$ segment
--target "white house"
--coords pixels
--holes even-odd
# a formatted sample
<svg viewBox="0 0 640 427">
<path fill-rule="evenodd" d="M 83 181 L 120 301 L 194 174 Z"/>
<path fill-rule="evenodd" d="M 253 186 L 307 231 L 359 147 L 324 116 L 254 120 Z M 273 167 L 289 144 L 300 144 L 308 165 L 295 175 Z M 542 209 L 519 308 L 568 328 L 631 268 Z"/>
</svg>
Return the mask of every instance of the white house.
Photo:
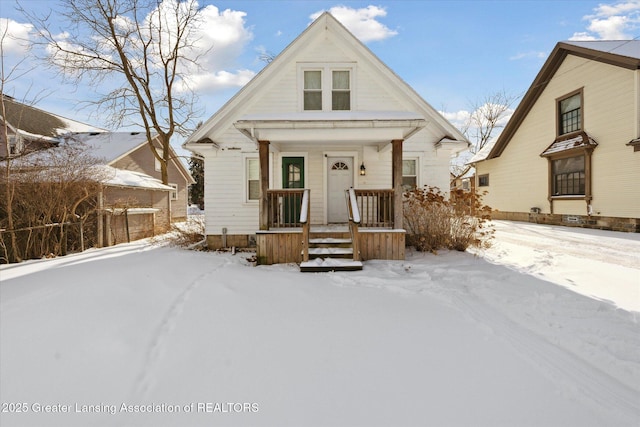
<svg viewBox="0 0 640 427">
<path fill-rule="evenodd" d="M 260 263 L 299 262 L 315 255 L 345 256 L 356 261 L 363 259 L 404 259 L 404 231 L 402 227 L 402 188 L 427 185 L 436 186 L 445 191 L 449 188 L 449 164 L 451 156 L 469 146 L 465 137 L 380 60 L 329 13 L 324 13 L 315 21 L 249 83 L 186 140 L 184 147 L 205 158 L 205 214 L 208 245 L 213 248 L 256 245 Z M 327 238 L 333 238 L 336 247 L 326 247 Z M 355 188 L 350 204 L 347 189 Z M 342 229 L 334 224 L 348 224 Z"/>
</svg>

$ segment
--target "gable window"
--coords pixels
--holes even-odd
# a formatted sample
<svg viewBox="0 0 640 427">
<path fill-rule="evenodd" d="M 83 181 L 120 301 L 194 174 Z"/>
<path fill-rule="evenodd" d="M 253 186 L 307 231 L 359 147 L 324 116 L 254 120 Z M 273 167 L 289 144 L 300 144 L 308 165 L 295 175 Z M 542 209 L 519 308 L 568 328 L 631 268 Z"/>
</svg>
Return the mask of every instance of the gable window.
<svg viewBox="0 0 640 427">
<path fill-rule="evenodd" d="M 485 174 L 483 175 L 479 175 L 478 178 L 478 186 L 481 187 L 489 186 L 489 174 Z"/>
<path fill-rule="evenodd" d="M 417 159 L 403 159 L 402 164 L 402 185 L 403 191 L 411 191 L 417 187 Z"/>
<path fill-rule="evenodd" d="M 582 130 L 582 90 L 560 99 L 557 101 L 558 121 L 558 135 L 563 135 Z"/>
<path fill-rule="evenodd" d="M 322 110 L 322 72 L 319 70 L 311 70 L 307 71 L 304 71 L 304 110 Z"/>
<path fill-rule="evenodd" d="M 338 71 L 332 71 L 332 110 L 350 110 L 350 75 L 349 71 L 343 70 Z"/>
<path fill-rule="evenodd" d="M 354 83 L 353 79 L 355 67 L 355 63 L 299 63 L 298 68 L 298 84 L 302 89 L 298 96 L 302 111 L 349 111 L 354 103 Z"/>
<path fill-rule="evenodd" d="M 552 172 L 553 196 L 574 195 L 585 195 L 585 155 L 570 157 L 552 160 Z"/>
<path fill-rule="evenodd" d="M 247 201 L 259 200 L 260 194 L 260 181 L 259 158 L 246 158 L 246 181 Z"/>
</svg>

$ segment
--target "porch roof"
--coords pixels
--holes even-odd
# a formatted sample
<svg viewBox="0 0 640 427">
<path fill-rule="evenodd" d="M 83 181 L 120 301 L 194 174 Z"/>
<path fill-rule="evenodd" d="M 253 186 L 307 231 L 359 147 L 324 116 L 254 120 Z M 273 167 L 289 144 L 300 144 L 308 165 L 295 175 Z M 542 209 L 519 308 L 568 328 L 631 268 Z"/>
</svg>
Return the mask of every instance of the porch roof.
<svg viewBox="0 0 640 427">
<path fill-rule="evenodd" d="M 346 111 L 314 112 L 306 111 L 294 113 L 270 113 L 246 115 L 239 118 L 234 124 L 237 129 L 254 141 L 264 140 L 276 143 L 291 142 L 301 143 L 308 142 L 344 142 L 375 145 L 387 143 L 392 140 L 407 139 L 428 124 L 424 117 L 414 112 L 392 111 Z"/>
</svg>

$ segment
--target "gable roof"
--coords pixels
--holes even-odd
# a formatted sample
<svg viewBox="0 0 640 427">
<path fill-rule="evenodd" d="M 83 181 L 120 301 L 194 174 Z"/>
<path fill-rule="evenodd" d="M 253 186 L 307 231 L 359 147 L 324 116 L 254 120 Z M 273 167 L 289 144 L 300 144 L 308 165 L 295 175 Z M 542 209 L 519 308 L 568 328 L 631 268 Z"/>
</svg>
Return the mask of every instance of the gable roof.
<svg viewBox="0 0 640 427">
<path fill-rule="evenodd" d="M 73 134 L 70 138 L 73 140 L 79 141 L 89 146 L 93 156 L 104 161 L 106 165 L 111 165 L 145 145 L 147 144 L 146 132 L 85 132 Z M 171 146 L 171 156 L 182 175 L 191 183 L 195 183 L 190 173 L 182 161 L 177 155 Z"/>
<path fill-rule="evenodd" d="M 105 131 L 105 129 L 100 128 L 60 116 L 56 115 L 26 104 L 17 101 L 11 97 L 1 94 L 4 103 L 6 124 L 14 131 L 32 139 L 55 139 L 63 135 L 76 132 L 86 132 Z"/>
<path fill-rule="evenodd" d="M 531 85 L 509 121 L 491 149 L 485 152 L 486 156 L 482 157 L 477 155 L 472 159 L 472 163 L 499 157 L 543 91 L 568 54 L 632 70 L 640 70 L 640 40 L 621 40 L 619 41 L 570 41 L 558 42 Z"/>
<path fill-rule="evenodd" d="M 328 31 L 355 50 L 362 60 L 374 67 L 395 89 L 408 99 L 425 115 L 429 122 L 429 126 L 436 126 L 442 135 L 449 137 L 448 141 L 467 142 L 466 138 L 450 123 L 444 118 L 369 49 L 328 12 L 325 12 L 312 23 L 272 61 L 263 69 L 233 97 L 186 140 L 183 146 L 191 143 L 204 142 L 215 145 L 217 135 L 211 131 L 218 128 L 222 133 L 236 120 L 240 118 L 241 109 L 245 102 L 264 91 L 270 78 L 278 74 L 301 52 L 317 37 Z"/>
<path fill-rule="evenodd" d="M 107 165 L 115 162 L 126 156 L 147 143 L 146 133 L 142 132 L 86 132 L 84 133 L 77 133 L 71 136 L 71 139 L 82 142 L 90 147 L 93 156 L 105 161 Z"/>
</svg>

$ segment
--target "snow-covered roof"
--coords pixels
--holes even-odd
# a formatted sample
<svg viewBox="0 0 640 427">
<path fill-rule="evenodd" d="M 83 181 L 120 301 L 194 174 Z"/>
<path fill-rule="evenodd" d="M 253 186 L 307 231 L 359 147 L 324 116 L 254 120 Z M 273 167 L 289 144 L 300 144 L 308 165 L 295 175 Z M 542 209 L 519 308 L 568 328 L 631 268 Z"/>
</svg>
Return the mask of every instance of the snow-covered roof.
<svg viewBox="0 0 640 427">
<path fill-rule="evenodd" d="M 574 137 L 567 139 L 554 141 L 550 146 L 541 153 L 541 156 L 547 156 L 561 152 L 570 150 L 578 148 L 594 147 L 598 145 L 596 141 L 592 138 L 585 132 L 581 132 L 580 134 Z"/>
<path fill-rule="evenodd" d="M 468 164 L 473 164 L 475 163 L 486 159 L 496 143 L 497 139 L 495 139 L 485 144 L 485 145 L 482 149 L 477 152 L 467 163 Z"/>
<path fill-rule="evenodd" d="M 87 132 L 74 134 L 70 138 L 73 140 L 82 142 L 88 146 L 93 156 L 104 161 L 108 164 L 117 160 L 123 156 L 131 152 L 147 142 L 146 132 Z"/>
<path fill-rule="evenodd" d="M 141 172 L 119 169 L 106 165 L 98 165 L 100 166 L 95 166 L 96 172 L 100 177 L 100 181 L 105 185 L 111 186 L 135 188 L 157 190 L 170 191 L 174 190 L 174 188 L 164 184 L 159 180 Z"/>
<path fill-rule="evenodd" d="M 59 137 L 70 133 L 79 132 L 97 132 L 106 130 L 101 128 L 57 115 L 17 101 L 10 97 L 3 95 L 6 122 L 19 132 L 22 135 L 31 139 L 49 139 Z"/>
</svg>

